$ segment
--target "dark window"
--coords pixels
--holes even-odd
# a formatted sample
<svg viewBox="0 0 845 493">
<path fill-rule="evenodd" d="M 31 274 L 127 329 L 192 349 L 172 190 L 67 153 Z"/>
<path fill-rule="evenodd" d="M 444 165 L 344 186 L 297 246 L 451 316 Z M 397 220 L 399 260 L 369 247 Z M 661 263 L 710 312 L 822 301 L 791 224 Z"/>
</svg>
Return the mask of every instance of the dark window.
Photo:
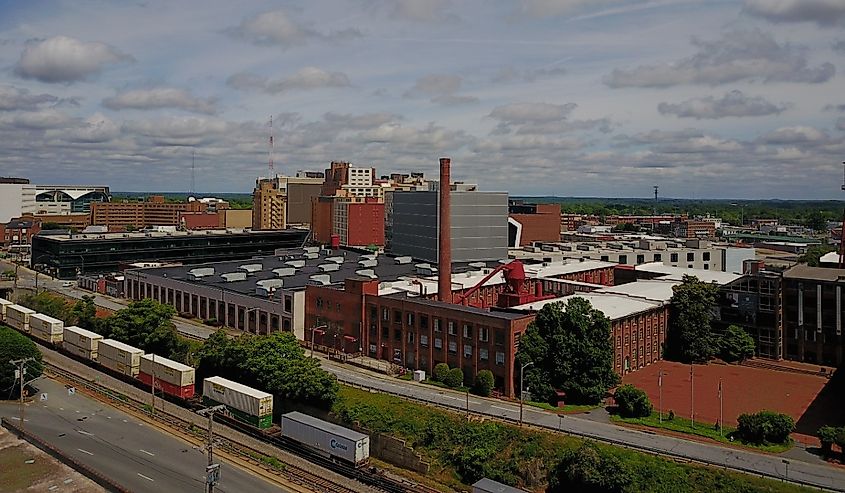
<svg viewBox="0 0 845 493">
<path fill-rule="evenodd" d="M 600 258 L 600 260 L 605 262 L 609 261 L 609 256 L 605 255 L 602 255 Z"/>
<path fill-rule="evenodd" d="M 677 253 L 671 253 L 670 256 L 670 261 L 673 262 L 678 262 L 679 260 L 679 254 Z"/>
<path fill-rule="evenodd" d="M 402 312 L 397 310 L 395 310 L 394 313 L 394 322 L 397 323 L 401 323 L 402 319 Z"/>
<path fill-rule="evenodd" d="M 693 252 L 688 252 L 687 255 L 687 261 L 689 262 L 693 262 L 695 259 L 695 253 Z"/>
<path fill-rule="evenodd" d="M 426 315 L 420 315 L 420 328 L 423 329 L 427 329 L 428 327 L 428 316 Z"/>
<path fill-rule="evenodd" d="M 710 261 L 710 252 L 703 252 L 702 255 L 703 261 Z"/>
<path fill-rule="evenodd" d="M 618 263 L 621 264 L 627 264 L 627 255 L 619 255 L 619 258 Z"/>
<path fill-rule="evenodd" d="M 653 261 L 657 262 L 661 262 L 662 260 L 662 255 L 658 253 L 655 253 L 653 257 Z"/>
<path fill-rule="evenodd" d="M 284 310 L 289 313 L 292 311 L 292 297 L 290 296 L 285 296 L 284 299 Z"/>
<path fill-rule="evenodd" d="M 496 345 L 503 345 L 505 342 L 505 335 L 503 330 L 495 330 L 494 335 L 494 341 Z"/>
<path fill-rule="evenodd" d="M 638 265 L 641 264 L 645 263 L 645 255 L 641 254 L 638 254 L 636 258 L 637 259 L 636 262 Z"/>
<path fill-rule="evenodd" d="M 401 341 L 401 336 L 402 332 L 401 329 L 394 329 L 394 340 L 399 341 Z"/>
</svg>

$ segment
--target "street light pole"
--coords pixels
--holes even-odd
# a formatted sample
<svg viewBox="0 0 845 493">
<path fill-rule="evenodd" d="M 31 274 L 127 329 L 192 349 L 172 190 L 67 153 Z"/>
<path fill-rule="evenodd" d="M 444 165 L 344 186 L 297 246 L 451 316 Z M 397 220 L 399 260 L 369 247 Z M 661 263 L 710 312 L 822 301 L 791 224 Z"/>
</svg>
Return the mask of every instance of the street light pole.
<svg viewBox="0 0 845 493">
<path fill-rule="evenodd" d="M 212 478 L 212 470 L 215 469 L 213 459 L 213 416 L 215 412 L 222 412 L 226 409 L 224 405 L 219 405 L 213 407 L 200 410 L 196 412 L 202 416 L 206 416 L 208 420 L 207 443 L 206 447 L 207 453 L 207 466 L 206 471 L 207 475 L 206 482 L 206 493 L 213 493 L 216 482 L 216 478 Z M 219 465 L 217 468 L 219 474 Z"/>
<path fill-rule="evenodd" d="M 694 430 L 694 372 L 694 368 L 693 363 L 690 363 L 690 379 L 691 387 L 690 385 L 691 393 L 690 395 L 691 399 L 691 426 Z"/>
<path fill-rule="evenodd" d="M 533 362 L 528 362 L 521 366 L 520 373 L 520 404 L 519 421 L 519 425 L 522 426 L 523 422 L 524 393 L 523 388 L 523 382 L 524 370 L 529 366 L 533 365 Z"/>
<path fill-rule="evenodd" d="M 663 377 L 664 373 L 662 369 L 659 372 L 658 382 L 659 394 L 659 423 L 662 423 L 662 411 L 663 407 L 662 400 L 662 389 Z"/>
<path fill-rule="evenodd" d="M 23 401 L 26 363 L 36 360 L 34 358 L 30 357 L 16 360 L 11 360 L 10 363 L 18 366 L 18 373 L 20 380 L 19 410 L 19 416 L 21 429 L 24 429 L 24 403 Z"/>
<path fill-rule="evenodd" d="M 151 416 L 155 416 L 155 393 L 154 395 L 156 375 L 155 377 L 156 370 L 155 367 L 155 354 L 152 354 L 151 357 L 152 363 L 151 368 L 152 366 L 151 383 Z"/>
</svg>

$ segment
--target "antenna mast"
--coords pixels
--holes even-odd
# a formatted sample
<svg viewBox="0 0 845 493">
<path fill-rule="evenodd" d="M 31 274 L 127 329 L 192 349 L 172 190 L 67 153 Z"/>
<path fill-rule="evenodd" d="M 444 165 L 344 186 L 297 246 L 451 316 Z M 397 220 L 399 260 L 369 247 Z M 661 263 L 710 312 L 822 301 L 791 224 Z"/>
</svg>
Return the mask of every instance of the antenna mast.
<svg viewBox="0 0 845 493">
<path fill-rule="evenodd" d="M 192 156 L 191 177 L 191 181 L 190 194 L 195 196 L 195 149 L 192 149 Z"/>
<path fill-rule="evenodd" d="M 269 174 L 268 178 L 273 178 L 274 172 L 274 143 L 273 124 L 273 120 L 272 115 L 270 115 L 269 124 L 269 151 L 268 170 Z"/>
</svg>

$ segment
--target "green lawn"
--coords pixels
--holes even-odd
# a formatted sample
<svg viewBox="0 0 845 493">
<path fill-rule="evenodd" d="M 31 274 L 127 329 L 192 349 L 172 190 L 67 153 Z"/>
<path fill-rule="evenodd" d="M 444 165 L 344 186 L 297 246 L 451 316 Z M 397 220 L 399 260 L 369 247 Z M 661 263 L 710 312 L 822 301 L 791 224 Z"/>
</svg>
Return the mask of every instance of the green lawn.
<svg viewBox="0 0 845 493">
<path fill-rule="evenodd" d="M 793 445 L 791 440 L 786 444 L 756 444 L 744 442 L 737 439 L 731 441 L 729 437 L 734 432 L 736 428 L 725 426 L 721 435 L 717 427 L 712 423 L 695 422 L 694 428 L 690 420 L 675 416 L 670 422 L 664 413 L 662 423 L 657 413 L 652 413 L 649 417 L 641 418 L 626 418 L 616 415 L 611 415 L 611 420 L 618 423 L 624 423 L 644 426 L 652 428 L 660 429 L 707 438 L 718 442 L 751 448 L 771 453 L 780 453 L 790 449 Z"/>
<path fill-rule="evenodd" d="M 524 404 L 530 406 L 558 413 L 583 413 L 600 407 L 600 405 L 577 405 L 571 404 L 558 407 L 545 402 L 525 401 Z"/>
</svg>

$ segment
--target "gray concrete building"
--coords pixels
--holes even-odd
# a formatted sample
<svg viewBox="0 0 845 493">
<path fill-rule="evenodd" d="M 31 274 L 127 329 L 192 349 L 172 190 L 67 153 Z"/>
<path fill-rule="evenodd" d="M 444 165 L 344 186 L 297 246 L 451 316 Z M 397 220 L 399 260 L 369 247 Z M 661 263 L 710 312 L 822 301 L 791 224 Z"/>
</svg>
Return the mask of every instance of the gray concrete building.
<svg viewBox="0 0 845 493">
<path fill-rule="evenodd" d="M 452 191 L 451 196 L 451 226 L 452 262 L 466 262 L 507 259 L 508 236 L 508 194 L 504 192 Z M 438 193 L 433 191 L 388 192 L 385 200 L 386 208 L 385 218 L 386 250 L 392 254 L 405 256 L 436 263 L 438 258 L 438 224 L 439 220 Z"/>
</svg>

